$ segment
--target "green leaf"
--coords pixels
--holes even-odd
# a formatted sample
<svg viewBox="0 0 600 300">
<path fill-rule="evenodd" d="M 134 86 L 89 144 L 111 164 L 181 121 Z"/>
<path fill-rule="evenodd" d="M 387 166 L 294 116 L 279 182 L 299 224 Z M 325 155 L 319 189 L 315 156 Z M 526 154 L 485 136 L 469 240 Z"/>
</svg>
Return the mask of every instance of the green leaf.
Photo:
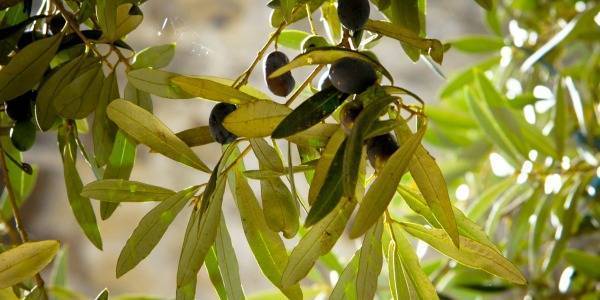
<svg viewBox="0 0 600 300">
<path fill-rule="evenodd" d="M 236 256 L 226 224 L 225 219 L 222 217 L 218 228 L 216 238 L 214 244 L 220 270 L 223 278 L 225 290 L 229 299 L 245 299 L 245 297 L 240 278 L 238 262 Z"/>
<path fill-rule="evenodd" d="M 302 292 L 298 284 L 292 285 L 288 288 L 284 288 L 281 283 L 281 277 L 284 269 L 288 261 L 288 255 L 282 240 L 278 234 L 270 229 L 266 222 L 257 199 L 246 179 L 242 174 L 244 168 L 243 163 L 239 163 L 228 176 L 230 189 L 234 197 L 240 216 L 244 233 L 248 243 L 260 268 L 267 279 L 284 292 L 289 298 L 296 299 L 302 299 Z"/>
<path fill-rule="evenodd" d="M 172 60 L 174 56 L 176 47 L 175 43 L 170 43 L 146 48 L 136 53 L 132 66 L 134 69 L 149 68 L 159 69 L 167 66 Z"/>
<path fill-rule="evenodd" d="M 332 114 L 343 102 L 347 95 L 337 90 L 335 87 L 331 86 L 315 94 L 307 99 L 282 120 L 272 133 L 272 138 L 284 138 L 305 130 L 317 124 Z"/>
<path fill-rule="evenodd" d="M 435 249 L 462 264 L 472 268 L 479 269 L 496 276 L 500 277 L 516 284 L 523 285 L 527 282 L 525 278 L 519 270 L 509 261 L 494 249 L 465 237 L 461 236 L 460 239 L 461 249 L 456 248 L 445 232 L 440 229 L 429 229 L 421 225 L 412 223 L 400 222 L 401 227 L 415 237 L 427 243 Z"/>
<path fill-rule="evenodd" d="M 475 0 L 481 7 L 487 10 L 491 10 L 494 6 L 494 4 L 493 0 Z"/>
<path fill-rule="evenodd" d="M 94 115 L 94 121 L 92 127 L 92 133 L 94 148 L 94 154 L 97 166 L 105 166 L 114 147 L 114 142 L 117 130 L 116 124 L 109 120 L 106 114 L 106 109 L 109 103 L 115 99 L 119 98 L 119 90 L 116 75 L 113 71 L 104 81 L 101 90 L 98 103 Z"/>
<path fill-rule="evenodd" d="M 43 131 L 50 129 L 54 124 L 57 118 L 57 113 L 54 107 L 54 103 L 56 98 L 66 85 L 73 81 L 82 71 L 88 69 L 98 61 L 94 58 L 83 55 L 61 66 L 58 67 L 42 85 L 39 89 L 35 107 L 36 113 L 36 119 L 39 126 Z"/>
<path fill-rule="evenodd" d="M 418 145 L 413 158 L 409 163 L 408 168 L 412 177 L 438 221 L 449 235 L 457 247 L 459 246 L 459 236 L 449 196 L 445 179 L 440 169 L 435 160 L 422 145 Z M 410 136 L 410 130 L 407 123 L 400 119 L 401 123 L 401 127 L 395 131 L 399 140 L 407 140 Z"/>
<path fill-rule="evenodd" d="M 444 50 L 443 44 L 439 40 L 422 38 L 407 28 L 389 22 L 372 20 L 368 20 L 363 29 L 396 39 L 406 44 L 419 49 L 430 56 L 436 63 L 441 64 L 443 60 Z"/>
<path fill-rule="evenodd" d="M 116 270 L 116 278 L 120 277 L 132 269 L 146 257 L 148 256 L 162 238 L 169 226 L 181 210 L 185 207 L 189 200 L 200 187 L 194 186 L 185 189 L 167 198 L 156 206 L 142 218 L 130 237 L 127 241 L 118 258 Z"/>
<path fill-rule="evenodd" d="M 16 204 L 20 207 L 29 197 L 32 193 L 35 187 L 39 173 L 39 167 L 35 165 L 32 166 L 32 174 L 30 175 L 22 171 L 22 169 L 12 162 L 7 162 L 8 175 L 15 199 Z M 0 197 L 0 219 L 7 220 L 11 220 L 13 217 L 12 206 L 8 198 L 9 194 L 5 186 Z M 21 164 L 23 161 L 21 152 L 16 149 L 8 136 L 1 136 L 0 141 L 2 148 L 6 153 L 7 157 L 9 155 Z"/>
<path fill-rule="evenodd" d="M 204 99 L 233 104 L 243 104 L 251 102 L 258 101 L 259 99 L 229 85 L 215 81 L 213 81 L 211 77 L 199 77 L 175 76 L 170 79 L 171 83 L 179 87 L 184 92 L 195 97 L 204 98 Z"/>
<path fill-rule="evenodd" d="M 217 256 L 215 250 L 215 245 L 209 251 L 206 257 L 205 262 L 208 274 L 212 284 L 216 291 L 219 296 L 219 298 L 224 300 L 227 299 L 227 293 L 224 285 L 223 278 L 221 274 L 217 260 Z M 192 298 L 195 295 L 191 295 Z"/>
<path fill-rule="evenodd" d="M 64 247 L 59 250 L 54 261 L 52 269 L 51 282 L 52 286 L 67 287 L 68 267 L 68 248 Z"/>
<path fill-rule="evenodd" d="M 308 129 L 295 134 L 288 137 L 286 139 L 291 142 L 298 145 L 303 147 L 314 148 L 321 148 L 325 147 L 327 143 L 330 138 L 339 127 L 339 124 L 333 124 L 321 123 L 315 125 Z"/>
<path fill-rule="evenodd" d="M 419 259 L 413 249 L 413 247 L 409 240 L 405 237 L 404 232 L 401 226 L 395 223 L 387 223 L 387 227 L 392 239 L 395 244 L 395 248 L 397 252 L 397 258 L 403 269 L 407 280 L 407 284 L 413 287 L 418 299 L 439 299 L 435 288 L 423 270 L 419 262 Z"/>
<path fill-rule="evenodd" d="M 302 43 L 304 39 L 310 35 L 310 34 L 304 31 L 292 29 L 284 29 L 278 37 L 277 41 L 278 45 L 295 50 L 301 50 Z"/>
<path fill-rule="evenodd" d="M 243 137 L 254 138 L 270 136 L 273 131 L 281 121 L 290 113 L 291 109 L 282 104 L 268 101 L 258 101 L 255 102 L 239 105 L 237 109 L 231 113 L 224 119 L 223 124 L 226 129 L 237 136 Z"/>
<path fill-rule="evenodd" d="M 127 74 L 128 81 L 136 88 L 142 91 L 161 97 L 171 99 L 187 99 L 195 97 L 187 93 L 182 90 L 177 86 L 171 83 L 171 78 L 179 76 L 179 74 L 148 68 L 143 68 L 130 71 Z"/>
<path fill-rule="evenodd" d="M 553 131 L 554 142 L 556 146 L 556 153 L 557 157 L 563 157 L 565 150 L 565 141 L 567 140 L 568 132 L 568 108 L 563 84 L 562 79 L 558 79 L 556 83 L 555 93 L 556 103 L 554 111 L 554 126 Z"/>
<path fill-rule="evenodd" d="M 355 218 L 355 222 L 351 229 L 349 234 L 351 238 L 356 238 L 364 233 L 377 222 L 381 215 L 385 212 L 395 193 L 397 187 L 402 177 L 406 172 L 416 150 L 421 143 L 426 127 L 421 127 L 416 134 L 403 141 L 402 145 L 388 160 L 379 174 L 365 194 Z"/>
<path fill-rule="evenodd" d="M 119 2 L 118 0 L 96 0 L 96 13 L 99 27 L 102 29 L 103 34 L 106 38 L 110 40 L 114 40 L 116 33 L 117 29 L 117 9 Z"/>
<path fill-rule="evenodd" d="M 345 147 L 345 142 L 342 142 L 338 147 L 334 156 L 330 164 L 325 172 L 324 179 L 315 198 L 311 208 L 305 220 L 305 227 L 309 227 L 323 219 L 336 208 L 342 196 L 343 189 L 342 185 L 343 163 Z"/>
<path fill-rule="evenodd" d="M 210 134 L 209 126 L 200 126 L 192 128 L 176 133 L 176 136 L 184 142 L 190 147 L 194 147 L 209 144 L 214 142 L 214 138 Z"/>
<path fill-rule="evenodd" d="M 282 276 L 281 283 L 284 286 L 291 286 L 297 283 L 307 275 L 314 265 L 320 256 L 329 253 L 341 235 L 356 205 L 356 201 L 343 197 L 334 210 L 311 228 L 305 236 L 303 236 L 297 245 L 292 251 Z"/>
<path fill-rule="evenodd" d="M 574 249 L 568 249 L 565 253 L 565 258 L 567 262 L 574 266 L 577 271 L 581 272 L 586 275 L 596 279 L 596 280 L 600 280 L 600 270 L 596 267 L 600 265 L 600 256 L 585 252 L 580 250 Z"/>
<path fill-rule="evenodd" d="M 450 41 L 452 48 L 463 52 L 470 53 L 480 53 L 497 52 L 504 47 L 504 42 L 502 38 L 497 36 L 485 35 L 474 35 L 470 36 L 465 36 L 455 40 Z"/>
<path fill-rule="evenodd" d="M 139 7 L 135 6 L 131 3 L 124 3 L 119 5 L 116 9 L 116 27 L 115 31 L 114 36 L 109 36 L 104 33 L 104 38 L 113 41 L 118 40 L 137 28 L 143 20 L 143 15 Z"/>
<path fill-rule="evenodd" d="M 10 100 L 19 96 L 32 89 L 42 78 L 61 42 L 63 35 L 59 34 L 54 36 L 36 41 L 30 44 L 13 56 L 9 63 L 0 70 L 0 103 Z"/>
<path fill-rule="evenodd" d="M 497 201 L 498 197 L 507 191 L 511 186 L 514 187 L 515 182 L 513 177 L 507 177 L 507 178 L 494 184 L 489 186 L 473 203 L 467 210 L 467 214 L 468 218 L 476 222 L 483 217 L 489 208 Z"/>
<path fill-rule="evenodd" d="M 321 7 L 321 20 L 326 30 L 325 30 L 332 44 L 336 44 L 340 42 L 342 37 L 342 26 L 337 12 L 337 8 L 334 2 L 329 1 L 325 1 Z"/>
<path fill-rule="evenodd" d="M 299 20 L 306 18 L 307 12 L 305 8 L 301 7 L 298 9 L 294 10 L 290 18 L 284 19 L 284 14 L 281 8 L 274 9 L 271 18 L 270 22 L 271 26 L 277 28 L 285 22 L 290 25 Z M 302 2 L 309 5 L 309 9 L 312 13 L 322 5 L 326 0 L 302 0 Z M 286 0 L 284 1 L 290 1 Z"/>
<path fill-rule="evenodd" d="M 393 300 L 412 299 L 411 293 L 414 293 L 407 278 L 408 276 L 404 267 L 401 260 L 399 251 L 396 248 L 396 244 L 393 240 L 389 243 L 387 255 L 388 263 L 388 276 L 390 289 L 392 296 Z"/>
<path fill-rule="evenodd" d="M 155 151 L 164 155 L 174 160 L 205 172 L 211 171 L 183 141 L 182 141 L 165 125 L 151 113 L 132 103 L 121 99 L 117 99 L 110 103 L 107 109 L 108 117 L 120 127 L 125 132 L 139 142 L 146 145 Z"/>
<path fill-rule="evenodd" d="M 356 300 L 356 278 L 358 271 L 360 252 L 360 248 L 354 255 L 343 271 L 340 275 L 338 280 L 336 284 L 329 297 L 330 300 L 338 300 L 349 299 Z"/>
<path fill-rule="evenodd" d="M 291 23 L 293 19 L 292 18 L 292 12 L 294 8 L 298 5 L 297 0 L 279 0 L 279 10 L 281 11 L 285 21 L 288 23 Z"/>
<path fill-rule="evenodd" d="M 16 247 L 0 253 L 0 289 L 7 288 L 17 284 L 32 277 L 46 267 L 51 261 L 59 249 L 60 245 L 58 241 L 50 240 L 35 242 L 27 242 Z"/>
<path fill-rule="evenodd" d="M 174 195 L 174 191 L 160 187 L 134 181 L 130 181 L 119 179 L 107 179 L 103 180 L 100 180 L 87 184 L 83 189 L 81 194 L 82 196 L 108 202 L 135 202 L 158 201 L 162 201 Z"/>
<path fill-rule="evenodd" d="M 105 79 L 102 69 L 102 65 L 99 60 L 95 65 L 93 65 L 79 75 L 71 82 L 62 88 L 54 100 L 54 108 L 58 115 L 68 119 L 79 119 L 87 117 L 92 112 L 93 112 L 98 104 Z"/>
<path fill-rule="evenodd" d="M 358 169 L 355 167 L 358 166 L 361 159 L 364 139 L 371 126 L 387 108 L 394 99 L 393 97 L 381 92 L 379 89 L 370 89 L 360 95 L 360 99 L 364 99 L 363 102 L 370 101 L 356 119 L 345 146 L 343 169 L 343 194 L 347 197 L 353 197 L 355 193 L 355 189 L 358 178 Z"/>
<path fill-rule="evenodd" d="M 461 91 L 462 93 L 464 87 L 470 84 L 474 79 L 473 68 L 482 71 L 486 71 L 498 65 L 500 61 L 500 56 L 495 56 L 486 60 L 457 73 L 448 80 L 445 84 L 440 90 L 439 97 L 443 99 L 448 98 L 457 92 Z"/>
<path fill-rule="evenodd" d="M 77 150 L 74 128 L 69 125 L 64 125 L 59 128 L 58 137 L 59 147 L 63 162 L 65 184 L 67 191 L 68 200 L 74 215 L 78 223 L 87 237 L 98 249 L 102 250 L 102 239 L 99 231 L 94 212 L 90 199 L 80 195 L 83 188 L 83 184 L 79 174 L 76 168 Z"/>
<path fill-rule="evenodd" d="M 109 298 L 109 293 L 108 289 L 105 288 L 101 293 L 96 296 L 95 300 L 108 300 Z"/>
<path fill-rule="evenodd" d="M 424 22 L 424 8 L 419 6 L 420 0 L 390 0 L 391 4 L 388 10 L 386 10 L 385 15 L 389 18 L 392 23 L 403 27 L 410 31 L 410 32 L 418 37 L 425 28 L 421 29 L 421 23 Z M 411 46 L 405 42 L 401 42 L 403 48 L 406 53 L 413 61 L 417 61 L 420 56 L 420 49 Z"/>
<path fill-rule="evenodd" d="M 279 177 L 261 180 L 261 193 L 263 213 L 269 227 L 276 232 L 282 232 L 286 238 L 291 238 L 297 233 L 299 226 L 299 207 L 291 192 Z M 284 168 L 278 152 L 263 139 L 251 139 L 250 143 L 255 154 L 259 162 L 260 169 L 265 169 L 279 171 L 283 171 Z"/>
<path fill-rule="evenodd" d="M 380 218 L 378 222 L 367 231 L 363 241 L 359 256 L 359 263 L 356 282 L 357 298 L 360 299 L 373 299 L 377 291 L 378 277 L 383 264 L 382 247 L 383 218 Z"/>
<path fill-rule="evenodd" d="M 335 132 L 329 140 L 319 159 L 315 168 L 315 173 L 313 179 L 310 183 L 309 189 L 308 200 L 309 204 L 313 205 L 319 194 L 326 180 L 330 168 L 336 154 L 346 138 L 346 135 L 343 129 L 338 126 Z"/>
<path fill-rule="evenodd" d="M 283 74 L 296 68 L 308 65 L 324 65 L 333 63 L 339 59 L 346 57 L 349 57 L 362 60 L 369 63 L 392 82 L 394 81 L 391 75 L 380 63 L 369 56 L 363 53 L 351 50 L 335 47 L 320 47 L 309 51 L 296 57 L 287 64 L 278 69 L 270 75 L 270 78 L 274 78 L 282 75 Z"/>
<path fill-rule="evenodd" d="M 289 175 L 290 171 L 288 167 L 285 167 L 282 171 L 264 170 L 248 170 L 243 173 L 245 177 L 258 180 L 270 179 L 283 176 Z M 314 169 L 314 166 L 304 165 L 300 165 L 296 166 L 293 166 L 291 172 L 296 173 L 309 171 Z"/>
</svg>

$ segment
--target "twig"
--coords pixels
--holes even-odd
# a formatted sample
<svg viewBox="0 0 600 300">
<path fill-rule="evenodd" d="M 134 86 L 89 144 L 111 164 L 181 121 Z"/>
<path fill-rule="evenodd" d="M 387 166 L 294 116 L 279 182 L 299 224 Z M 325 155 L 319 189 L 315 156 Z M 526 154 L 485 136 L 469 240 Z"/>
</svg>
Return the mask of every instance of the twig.
<svg viewBox="0 0 600 300">
<path fill-rule="evenodd" d="M 3 178 L 6 189 L 8 192 L 8 198 L 12 211 L 15 222 L 15 226 L 20 238 L 20 242 L 24 243 L 28 241 L 28 235 L 23 223 L 18 207 L 15 196 L 14 191 L 11 184 L 7 165 L 3 147 L 0 142 L 0 162 L 4 174 Z M 35 276 L 35 280 L 37 285 L 42 291 L 43 299 L 48 299 L 44 288 L 44 282 L 42 278 L 38 272 Z"/>
<path fill-rule="evenodd" d="M 319 65 L 308 77 L 296 91 L 286 102 L 285 105 L 287 106 L 291 105 L 294 100 L 299 96 L 309 83 L 313 82 L 312 81 L 324 67 L 324 65 Z"/>
</svg>

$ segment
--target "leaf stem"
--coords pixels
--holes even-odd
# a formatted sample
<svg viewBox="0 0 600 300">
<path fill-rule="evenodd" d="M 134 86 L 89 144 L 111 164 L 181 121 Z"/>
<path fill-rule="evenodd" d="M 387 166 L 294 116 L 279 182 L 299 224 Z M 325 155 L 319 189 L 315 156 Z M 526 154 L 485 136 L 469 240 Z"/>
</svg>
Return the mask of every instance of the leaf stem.
<svg viewBox="0 0 600 300">
<path fill-rule="evenodd" d="M 299 96 L 306 87 L 306 86 L 312 82 L 312 81 L 324 67 L 324 65 L 320 65 L 315 68 L 315 69 L 302 84 L 290 98 L 286 101 L 285 105 L 288 106 L 292 104 L 295 99 Z"/>
<path fill-rule="evenodd" d="M 226 174 L 241 161 L 242 161 L 245 156 L 246 155 L 250 152 L 251 148 L 250 145 L 248 145 L 235 160 L 222 171 L 221 172 L 218 176 L 222 176 Z"/>
<path fill-rule="evenodd" d="M 6 159 L 3 148 L 0 142 L 0 163 L 4 174 L 3 178 L 6 189 L 8 193 L 8 200 L 10 204 L 15 222 L 15 227 L 19 235 L 21 244 L 28 242 L 28 233 L 24 227 L 23 223 L 18 207 L 16 200 L 15 194 L 11 184 Z M 47 295 L 44 286 L 46 284 L 38 272 L 35 276 L 35 280 L 37 285 L 42 291 L 43 299 L 47 299 Z"/>
</svg>

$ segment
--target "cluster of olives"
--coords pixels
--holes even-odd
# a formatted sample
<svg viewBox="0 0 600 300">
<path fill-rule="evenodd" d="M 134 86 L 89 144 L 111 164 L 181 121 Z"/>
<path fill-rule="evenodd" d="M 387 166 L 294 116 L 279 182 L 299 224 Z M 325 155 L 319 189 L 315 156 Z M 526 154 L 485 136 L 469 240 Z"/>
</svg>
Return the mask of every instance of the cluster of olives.
<svg viewBox="0 0 600 300">
<path fill-rule="evenodd" d="M 33 107 L 37 92 L 34 91 L 30 91 L 14 99 L 5 102 L 5 108 L 7 115 L 15 122 L 10 132 L 10 138 L 15 148 L 21 151 L 27 151 L 32 147 L 35 141 L 36 133 L 36 127 L 32 120 L 33 116 Z"/>
</svg>

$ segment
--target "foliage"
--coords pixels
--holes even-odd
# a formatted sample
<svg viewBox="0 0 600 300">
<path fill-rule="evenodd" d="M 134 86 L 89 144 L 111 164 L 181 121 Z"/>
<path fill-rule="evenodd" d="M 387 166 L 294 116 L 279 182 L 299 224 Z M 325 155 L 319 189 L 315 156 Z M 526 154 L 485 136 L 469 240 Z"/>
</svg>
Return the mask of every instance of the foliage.
<svg viewBox="0 0 600 300">
<path fill-rule="evenodd" d="M 101 251 L 103 243 L 92 202 L 99 201 L 101 220 L 109 219 L 122 202 L 156 202 L 156 206 L 141 219 L 119 255 L 115 276 L 120 277 L 141 262 L 155 248 L 176 216 L 186 209 L 191 211 L 173 284 L 176 299 L 195 299 L 197 274 L 204 265 L 220 299 L 246 299 L 222 204 L 227 187 L 234 197 L 249 248 L 264 275 L 276 289 L 271 293 L 246 296 L 252 299 L 311 298 L 321 293 L 335 299 L 393 298 L 398 299 L 478 298 L 489 293 L 529 294 L 535 297 L 596 297 L 597 255 L 582 242 L 598 228 L 597 174 L 597 101 L 599 92 L 598 3 L 581 1 L 477 0 L 493 33 L 488 36 L 472 36 L 445 43 L 426 36 L 426 0 L 371 0 L 380 13 L 370 21 L 368 0 L 276 0 L 269 2 L 273 32 L 246 71 L 234 80 L 203 75 L 179 74 L 165 70 L 174 55 L 175 45 L 159 45 L 136 52 L 125 40 L 143 21 L 142 1 L 124 0 L 41 1 L 41 15 L 32 15 L 32 1 L 0 1 L 0 99 L 6 109 L 1 118 L 0 156 L 5 178 L 1 217 L 12 244 L 3 245 L 0 262 L 0 296 L 8 299 L 86 298 L 66 287 L 66 253 L 58 252 L 51 282 L 46 282 L 39 274 L 60 248 L 57 241 L 29 242 L 18 208 L 31 192 L 38 169 L 23 162 L 21 153 L 32 146 L 36 135 L 22 123 L 57 135 L 70 207 L 85 236 Z M 470 53 L 491 53 L 492 57 L 450 78 L 440 93 L 441 104 L 426 103 L 407 88 L 395 86 L 393 76 L 371 50 L 383 38 L 395 39 L 411 61 L 425 61 L 438 71 L 449 48 Z M 178 191 L 129 179 L 139 145 L 211 177 L 209 181 Z M 210 115 L 211 124 L 175 133 L 152 113 L 152 96 L 171 99 L 194 99 L 224 103 Z M 215 142 L 223 142 L 221 158 L 215 166 L 208 166 L 191 148 Z M 359 249 L 348 262 L 331 251 L 340 238 L 362 238 Z M 269 94 L 246 84 L 263 57 Z M 421 259 L 408 237 L 423 241 L 441 254 Z M 98 180 L 83 184 L 76 166 L 77 159 L 84 159 Z M 296 189 L 297 173 L 302 173 L 309 184 L 308 199 L 302 199 Z M 291 70 L 312 65 L 315 70 L 297 86 Z M 472 189 L 469 208 L 447 191 Z M 291 61 L 280 52 L 266 56 L 273 45 L 300 51 Z M 327 33 L 315 32 L 312 15 L 319 9 Z M 252 153 L 259 162 L 259 170 L 245 170 L 244 158 Z M 424 141 L 444 151 L 439 162 L 423 146 Z M 90 129 L 94 149 L 87 149 L 78 136 Z M 311 33 L 286 28 L 296 22 L 308 22 Z M 331 284 L 319 269 L 338 273 L 339 279 Z M 511 174 L 498 174 L 498 160 L 506 161 Z M 260 181 L 260 198 L 250 188 L 249 180 Z M 561 281 L 570 279 L 568 287 L 558 290 L 557 277 L 563 269 Z M 109 299 L 109 291 L 104 289 L 95 299 Z M 321 72 L 324 77 L 317 87 L 312 82 Z M 283 239 L 299 241 L 290 249 Z M 118 78 L 128 81 L 122 93 Z M 546 96 L 547 86 L 555 86 L 555 92 Z M 271 94 L 285 97 L 281 104 Z M 477 224 L 488 216 L 484 228 Z M 502 35 L 507 24 L 510 35 Z M 114 299 L 135 299 L 124 295 Z"/>
</svg>

